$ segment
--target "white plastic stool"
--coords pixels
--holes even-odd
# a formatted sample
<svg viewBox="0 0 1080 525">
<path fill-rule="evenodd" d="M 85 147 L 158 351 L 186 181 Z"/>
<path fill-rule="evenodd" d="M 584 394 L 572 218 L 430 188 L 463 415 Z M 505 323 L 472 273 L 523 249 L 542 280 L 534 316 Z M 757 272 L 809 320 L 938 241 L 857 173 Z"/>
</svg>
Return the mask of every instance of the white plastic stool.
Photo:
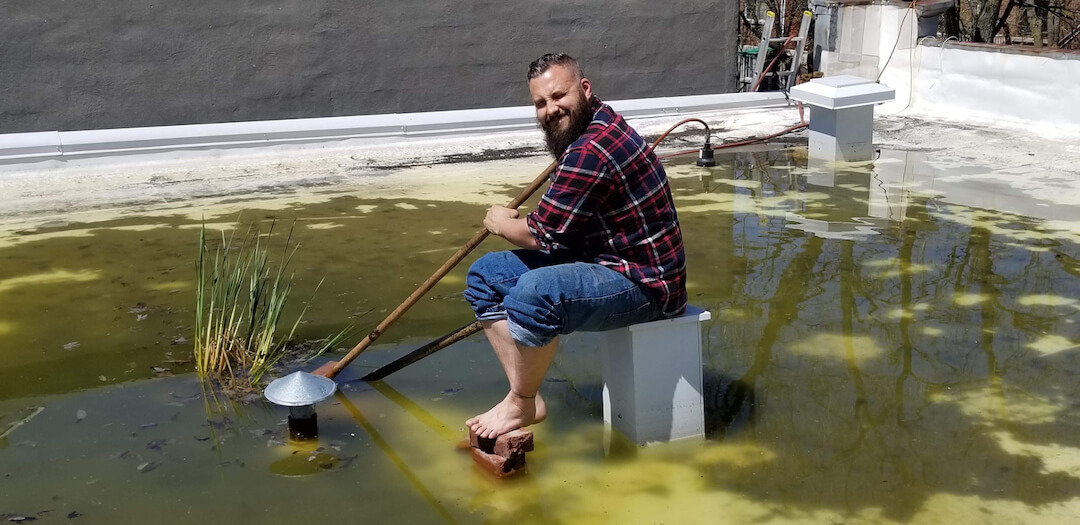
<svg viewBox="0 0 1080 525">
<path fill-rule="evenodd" d="M 608 429 L 613 427 L 639 445 L 688 438 L 704 438 L 704 409 L 702 379 L 701 323 L 712 318 L 710 312 L 689 305 L 681 317 L 638 324 L 604 333 L 601 344 L 604 420 Z"/>
</svg>

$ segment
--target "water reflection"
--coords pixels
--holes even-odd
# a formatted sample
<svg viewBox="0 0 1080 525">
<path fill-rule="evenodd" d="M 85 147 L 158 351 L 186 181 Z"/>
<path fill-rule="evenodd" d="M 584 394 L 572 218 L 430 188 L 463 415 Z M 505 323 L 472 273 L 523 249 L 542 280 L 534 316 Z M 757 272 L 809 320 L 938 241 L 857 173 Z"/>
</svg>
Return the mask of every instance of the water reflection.
<svg viewBox="0 0 1080 525">
<path fill-rule="evenodd" d="M 585 333 L 567 338 L 544 387 L 551 414 L 536 430 L 538 449 L 530 454 L 528 477 L 500 484 L 484 477 L 454 447 L 465 435 L 460 422 L 486 408 L 506 390 L 497 365 L 483 341 L 473 337 L 371 386 L 353 381 L 320 414 L 320 451 L 291 452 L 282 442 L 284 415 L 257 404 L 204 427 L 205 412 L 188 398 L 190 375 L 132 383 L 158 365 L 182 374 L 189 346 L 174 339 L 190 331 L 190 287 L 185 285 L 193 242 L 190 217 L 127 219 L 51 231 L 0 251 L 0 398 L 0 473 L 18 481 L 0 485 L 0 501 L 21 504 L 0 513 L 72 509 L 89 521 L 141 520 L 162 511 L 245 521 L 254 517 L 312 519 L 266 494 L 302 493 L 320 505 L 315 517 L 339 518 L 342 497 L 384 521 L 471 522 L 715 522 L 719 513 L 732 522 L 838 522 L 913 523 L 949 521 L 1069 523 L 1080 511 L 1080 227 L 1080 210 L 1055 203 L 1052 192 L 1003 177 L 1001 169 L 963 165 L 925 153 L 884 151 L 870 164 L 808 166 L 803 149 L 761 149 L 728 155 L 712 170 L 675 163 L 669 170 L 687 241 L 691 302 L 712 310 L 705 359 L 708 438 L 704 444 L 604 450 L 597 338 Z M 253 202 L 250 217 L 305 218 L 299 295 L 325 275 L 333 293 L 328 303 L 314 303 L 308 332 L 316 335 L 362 311 L 392 308 L 477 227 L 483 203 L 421 200 L 402 192 L 391 200 L 354 193 L 327 194 L 323 202 L 270 211 Z M 371 370 L 468 320 L 457 272 L 352 366 Z M 143 504 L 122 511 L 105 508 L 119 500 L 101 485 L 137 484 Z M 269 476 L 277 462 L 296 457 L 320 474 L 302 480 Z"/>
<path fill-rule="evenodd" d="M 727 177 L 752 184 L 706 184 L 706 192 L 731 190 L 731 221 L 716 220 L 712 236 L 732 246 L 731 255 L 693 266 L 699 297 L 718 297 L 711 335 L 710 428 L 715 436 L 764 444 L 779 455 L 762 476 L 736 482 L 740 490 L 767 499 L 783 492 L 786 501 L 816 506 L 827 502 L 851 512 L 877 507 L 890 519 L 911 520 L 936 492 L 1018 500 L 1033 506 L 1074 499 L 1080 489 L 1080 470 L 1051 466 L 1019 444 L 1028 439 L 1044 442 L 1047 428 L 1058 428 L 1054 442 L 1067 457 L 1078 457 L 1080 440 L 1065 437 L 1078 421 L 1074 416 L 1029 426 L 1012 417 L 1007 423 L 969 406 L 989 397 L 1013 413 L 1075 402 L 1078 392 L 1070 378 L 1080 371 L 1075 359 L 1076 313 L 1070 306 L 1080 291 L 1075 271 L 1076 232 L 1046 229 L 1044 219 L 1072 220 L 1075 212 L 1037 202 L 1003 182 L 966 187 L 962 181 L 936 170 L 924 154 L 885 151 L 877 162 L 866 165 L 792 167 L 793 156 L 785 152 L 747 154 Z M 1057 343 L 1059 366 L 1050 366 L 1036 349 L 1051 333 Z M 683 212 L 682 219 L 704 229 L 710 220 Z M 730 293 L 711 283 L 727 276 L 734 282 Z M 1017 390 L 1042 402 L 1019 402 Z M 1029 217 L 1002 213 L 999 209 L 1026 211 Z M 690 203 L 699 198 L 689 191 L 681 196 Z"/>
<path fill-rule="evenodd" d="M 457 523 L 439 501 L 427 488 L 421 479 L 415 474 L 392 446 L 367 419 L 352 401 L 341 392 L 336 392 L 335 397 L 341 404 L 356 423 L 367 433 L 382 452 L 386 454 L 401 473 L 431 507 L 435 509 L 442 520 L 447 523 Z"/>
</svg>

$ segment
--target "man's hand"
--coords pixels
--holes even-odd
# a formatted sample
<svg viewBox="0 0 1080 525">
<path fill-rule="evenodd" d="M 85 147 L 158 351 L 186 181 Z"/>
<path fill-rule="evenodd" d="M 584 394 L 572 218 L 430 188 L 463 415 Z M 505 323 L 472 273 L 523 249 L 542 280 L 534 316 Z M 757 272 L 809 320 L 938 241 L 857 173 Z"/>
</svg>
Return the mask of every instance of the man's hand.
<svg viewBox="0 0 1080 525">
<path fill-rule="evenodd" d="M 499 236 L 503 236 L 504 226 L 507 220 L 517 219 L 520 216 L 518 210 L 505 207 L 504 206 L 494 205 L 488 210 L 483 222 L 485 227 L 493 234 Z"/>
<path fill-rule="evenodd" d="M 520 248 L 536 250 L 540 247 L 530 232 L 525 218 L 519 216 L 518 210 L 500 206 L 492 206 L 487 212 L 484 221 L 485 228 L 493 234 L 503 238 Z"/>
</svg>

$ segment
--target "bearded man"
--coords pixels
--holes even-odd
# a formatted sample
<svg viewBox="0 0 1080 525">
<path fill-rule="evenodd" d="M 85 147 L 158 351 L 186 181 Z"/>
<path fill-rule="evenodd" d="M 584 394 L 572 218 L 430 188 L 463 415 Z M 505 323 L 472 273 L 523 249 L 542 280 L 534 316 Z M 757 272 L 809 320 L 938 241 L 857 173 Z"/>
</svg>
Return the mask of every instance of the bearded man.
<svg viewBox="0 0 1080 525">
<path fill-rule="evenodd" d="M 549 187 L 534 211 L 521 218 L 517 210 L 495 205 L 488 210 L 483 224 L 492 234 L 502 237 L 521 249 L 486 254 L 469 268 L 466 295 L 509 380 L 509 393 L 489 411 L 467 420 L 467 427 L 481 437 L 492 437 L 544 420 L 548 410 L 538 390 L 558 346 L 558 336 L 576 331 L 603 331 L 681 314 L 686 305 L 685 262 L 680 228 L 664 169 L 640 136 L 610 107 L 593 96 L 591 84 L 572 57 L 564 54 L 547 54 L 530 64 L 528 75 L 529 91 L 550 153 L 559 161 Z"/>
</svg>

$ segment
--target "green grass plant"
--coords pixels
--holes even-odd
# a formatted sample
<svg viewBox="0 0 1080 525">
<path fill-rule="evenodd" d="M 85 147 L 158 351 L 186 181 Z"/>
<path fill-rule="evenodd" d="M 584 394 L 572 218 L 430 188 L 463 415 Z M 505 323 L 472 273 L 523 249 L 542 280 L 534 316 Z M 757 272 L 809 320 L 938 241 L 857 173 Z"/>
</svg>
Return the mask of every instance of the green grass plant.
<svg viewBox="0 0 1080 525">
<path fill-rule="evenodd" d="M 239 224 L 228 236 L 222 231 L 221 240 L 212 253 L 207 244 L 205 225 L 200 229 L 198 256 L 196 260 L 196 311 L 194 356 L 197 370 L 201 378 L 218 378 L 228 388 L 245 389 L 257 386 L 266 373 L 289 352 L 289 345 L 310 303 L 309 299 L 287 332 L 282 336 L 281 318 L 292 290 L 294 274 L 286 270 L 299 245 L 292 242 L 292 227 L 288 232 L 277 264 L 269 260 L 269 243 L 275 227 L 272 223 L 265 236 L 258 226 L 249 226 L 246 234 L 237 239 Z M 320 354 L 342 341 L 348 332 L 347 328 L 335 335 L 328 337 L 309 347 L 310 357 Z"/>
</svg>

